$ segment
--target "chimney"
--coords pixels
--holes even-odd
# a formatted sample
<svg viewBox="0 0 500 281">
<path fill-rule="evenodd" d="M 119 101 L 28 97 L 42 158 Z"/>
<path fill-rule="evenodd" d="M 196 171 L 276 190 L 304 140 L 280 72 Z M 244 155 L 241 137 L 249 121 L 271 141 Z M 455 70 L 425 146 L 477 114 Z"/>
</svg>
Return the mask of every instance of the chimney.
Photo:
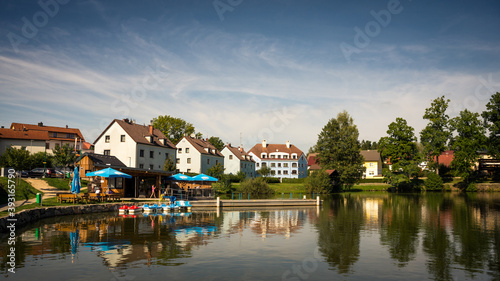
<svg viewBox="0 0 500 281">
<path fill-rule="evenodd" d="M 152 135 L 153 135 L 153 126 L 151 125 L 149 125 L 149 134 Z"/>
<path fill-rule="evenodd" d="M 290 148 L 290 145 L 291 147 L 290 141 L 286 141 L 286 147 L 289 148 Z"/>
<path fill-rule="evenodd" d="M 64 126 L 67 128 L 65 129 L 68 129 L 68 125 Z"/>
<path fill-rule="evenodd" d="M 262 147 L 265 148 L 267 147 L 266 140 L 262 140 Z"/>
<path fill-rule="evenodd" d="M 38 125 L 39 127 L 43 127 L 43 123 L 41 122 L 39 122 Z"/>
</svg>

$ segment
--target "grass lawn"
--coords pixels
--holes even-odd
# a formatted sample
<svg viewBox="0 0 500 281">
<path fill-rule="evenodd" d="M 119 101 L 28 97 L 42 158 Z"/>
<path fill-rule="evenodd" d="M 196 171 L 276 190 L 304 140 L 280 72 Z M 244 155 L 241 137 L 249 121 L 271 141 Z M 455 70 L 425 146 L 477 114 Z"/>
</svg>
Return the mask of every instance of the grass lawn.
<svg viewBox="0 0 500 281">
<path fill-rule="evenodd" d="M 59 190 L 70 190 L 70 186 L 69 186 L 71 179 L 63 178 L 43 178 L 42 180 L 46 181 L 49 185 L 54 187 L 58 189 Z M 82 179 L 81 184 L 82 187 L 87 185 L 87 181 Z"/>
<path fill-rule="evenodd" d="M 21 178 L 19 186 L 18 183 L 18 179 L 15 179 L 15 191 L 16 197 L 15 195 L 16 200 L 24 200 L 34 198 L 36 198 L 36 193 L 41 192 L 34 188 L 28 183 Z M 8 203 L 8 187 L 9 183 L 7 177 L 0 177 L 0 204 L 4 204 Z"/>
</svg>

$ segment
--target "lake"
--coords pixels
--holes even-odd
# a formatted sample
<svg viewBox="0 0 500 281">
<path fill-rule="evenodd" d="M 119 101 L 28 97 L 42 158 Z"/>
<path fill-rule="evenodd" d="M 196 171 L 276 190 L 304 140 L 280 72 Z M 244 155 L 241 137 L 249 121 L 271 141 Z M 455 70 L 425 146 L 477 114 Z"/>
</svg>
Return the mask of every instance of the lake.
<svg viewBox="0 0 500 281">
<path fill-rule="evenodd" d="M 238 209 L 209 210 L 146 216 L 120 216 L 116 213 L 109 213 L 61 217 L 42 220 L 19 231 L 16 236 L 16 274 L 9 273 L 7 265 L 9 250 L 6 236 L 0 240 L 1 272 L 9 280 L 275 280 L 483 280 L 500 279 L 500 194 L 492 193 L 461 194 L 457 193 L 398 194 L 397 193 L 346 193 L 325 198 L 322 208 Z"/>
</svg>

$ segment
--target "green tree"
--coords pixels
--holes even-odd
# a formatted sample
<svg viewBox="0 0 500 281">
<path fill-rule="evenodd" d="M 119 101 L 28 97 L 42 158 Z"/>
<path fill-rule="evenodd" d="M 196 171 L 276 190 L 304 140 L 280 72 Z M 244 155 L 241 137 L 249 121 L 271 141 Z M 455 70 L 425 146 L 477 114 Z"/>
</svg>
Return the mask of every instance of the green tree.
<svg viewBox="0 0 500 281">
<path fill-rule="evenodd" d="M 419 170 L 418 165 L 420 159 L 417 146 L 416 139 L 413 128 L 407 124 L 406 120 L 402 118 L 397 118 L 396 121 L 391 123 L 387 132 L 388 136 L 381 138 L 379 142 L 379 151 L 384 162 L 388 162 L 392 165 L 391 170 L 387 168 L 383 170 L 383 175 L 388 183 L 399 189 L 403 188 L 411 183 L 411 178 L 417 176 L 418 170 Z"/>
<path fill-rule="evenodd" d="M 362 140 L 360 146 L 361 146 L 361 150 L 377 150 L 378 146 L 377 142 L 372 142 L 368 140 Z"/>
<path fill-rule="evenodd" d="M 166 171 L 176 171 L 176 164 L 169 156 L 165 161 L 164 163 L 163 170 Z"/>
<path fill-rule="evenodd" d="M 61 146 L 56 146 L 53 150 L 53 154 L 52 161 L 55 167 L 66 167 L 75 162 L 76 158 L 74 151 L 70 148 L 69 144 L 65 144 Z"/>
<path fill-rule="evenodd" d="M 221 151 L 224 147 L 224 142 L 218 137 L 211 136 L 208 140 L 217 150 Z"/>
<path fill-rule="evenodd" d="M 38 153 L 31 154 L 30 157 L 30 166 L 31 168 L 44 167 L 44 163 L 45 161 L 47 162 L 45 166 L 48 167 L 52 167 L 52 156 L 48 155 L 45 155 L 45 152 L 36 152 Z"/>
<path fill-rule="evenodd" d="M 357 127 L 347 112 L 343 111 L 337 115 L 337 118 L 330 119 L 319 135 L 317 143 L 317 148 L 319 153 L 318 157 L 322 168 L 329 169 L 335 169 L 339 175 L 339 183 L 342 188 L 349 189 L 361 179 L 364 168 L 363 166 L 364 160 L 361 154 L 360 144 L 358 140 L 359 134 Z"/>
<path fill-rule="evenodd" d="M 431 191 L 442 191 L 444 184 L 442 179 L 440 175 L 434 173 L 430 173 L 424 183 L 426 190 Z"/>
<path fill-rule="evenodd" d="M 29 151 L 28 151 L 24 149 L 20 149 L 9 147 L 8 147 L 4 153 L 3 156 L 3 161 L 5 165 L 5 166 L 14 168 L 17 171 L 29 169 L 30 160 L 30 156 Z"/>
<path fill-rule="evenodd" d="M 257 174 L 258 174 L 265 178 L 268 177 L 271 173 L 272 169 L 266 165 L 267 166 L 262 166 L 261 169 L 257 170 Z"/>
<path fill-rule="evenodd" d="M 323 169 L 324 170 L 320 170 L 312 172 L 305 180 L 305 188 L 308 193 L 331 193 L 333 190 L 333 185 L 331 180 L 327 172 Z"/>
<path fill-rule="evenodd" d="M 461 111 L 459 115 L 451 120 L 451 124 L 457 135 L 451 140 L 451 147 L 454 151 L 454 157 L 451 163 L 451 167 L 456 176 L 462 177 L 468 185 L 473 173 L 473 168 L 472 168 L 479 157 L 479 151 L 484 149 L 486 141 L 485 128 L 479 118 L 479 114 L 471 112 L 466 109 Z"/>
<path fill-rule="evenodd" d="M 180 118 L 173 117 L 168 115 L 160 116 L 153 118 L 153 127 L 158 129 L 176 145 L 184 135 L 192 135 L 195 131 L 193 124 L 189 123 L 184 120 Z"/>
<path fill-rule="evenodd" d="M 235 188 L 232 186 L 231 181 L 229 175 L 222 175 L 218 180 L 218 181 L 212 184 L 212 187 L 214 191 L 218 193 L 225 194 L 230 193 L 235 191 Z"/>
<path fill-rule="evenodd" d="M 217 164 L 213 166 L 208 169 L 206 174 L 215 178 L 220 179 L 224 173 L 225 168 L 224 167 L 221 163 L 217 163 Z"/>
<path fill-rule="evenodd" d="M 491 96 L 490 100 L 486 106 L 486 110 L 482 113 L 482 117 L 484 118 L 487 128 L 489 132 L 488 145 L 487 143 L 489 153 L 496 158 L 500 158 L 500 93 L 498 92 Z"/>
<path fill-rule="evenodd" d="M 420 136 L 423 147 L 423 152 L 429 162 L 436 165 L 432 165 L 437 173 L 439 173 L 439 157 L 447 148 L 448 141 L 451 137 L 451 133 L 449 121 L 449 116 L 445 113 L 448 107 L 450 100 L 443 97 L 436 98 L 431 104 L 431 107 L 427 108 L 423 117 L 423 119 L 429 120 L 429 122 L 425 128 L 421 131 Z"/>
</svg>

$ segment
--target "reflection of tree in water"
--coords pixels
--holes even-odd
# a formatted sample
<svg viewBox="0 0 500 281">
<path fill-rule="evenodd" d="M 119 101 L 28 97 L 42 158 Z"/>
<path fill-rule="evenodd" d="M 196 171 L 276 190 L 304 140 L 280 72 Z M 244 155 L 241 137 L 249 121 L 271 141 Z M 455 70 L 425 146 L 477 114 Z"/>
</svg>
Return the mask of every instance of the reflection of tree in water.
<svg viewBox="0 0 500 281">
<path fill-rule="evenodd" d="M 380 232 L 381 238 L 381 244 L 388 247 L 391 258 L 397 261 L 399 267 L 405 267 L 411 260 L 415 259 L 418 242 L 419 226 L 421 222 L 421 210 L 420 195 L 408 195 L 390 194 L 384 201 L 382 205 L 381 228 Z"/>
<path fill-rule="evenodd" d="M 362 201 L 348 194 L 349 195 L 334 195 L 330 202 L 326 199 L 324 203 L 329 206 L 324 208 L 320 215 L 316 225 L 318 232 L 318 242 L 319 250 L 326 259 L 330 266 L 337 268 L 338 274 L 343 274 L 352 273 L 352 266 L 358 261 L 360 253 L 360 233 L 363 222 L 363 210 Z"/>
<path fill-rule="evenodd" d="M 453 248 L 447 228 L 451 226 L 450 216 L 453 203 L 451 200 L 447 199 L 440 193 L 433 194 L 427 194 L 425 202 L 426 216 L 424 225 L 423 248 L 424 252 L 431 257 L 427 264 L 429 273 L 433 274 L 435 280 L 453 280 L 453 276 L 451 272 L 451 266 L 453 263 Z"/>
<path fill-rule="evenodd" d="M 456 204 L 453 210 L 453 221 L 454 223 L 453 234 L 456 241 L 455 250 L 455 262 L 463 266 L 470 276 L 474 278 L 474 271 L 484 267 L 487 263 L 490 254 L 489 247 L 490 243 L 486 243 L 489 239 L 488 231 L 482 224 L 481 218 L 486 218 L 486 210 L 483 209 L 485 205 L 483 204 L 481 208 L 475 208 L 475 200 L 472 200 L 469 195 L 465 194 L 461 199 L 467 203 Z"/>
</svg>

